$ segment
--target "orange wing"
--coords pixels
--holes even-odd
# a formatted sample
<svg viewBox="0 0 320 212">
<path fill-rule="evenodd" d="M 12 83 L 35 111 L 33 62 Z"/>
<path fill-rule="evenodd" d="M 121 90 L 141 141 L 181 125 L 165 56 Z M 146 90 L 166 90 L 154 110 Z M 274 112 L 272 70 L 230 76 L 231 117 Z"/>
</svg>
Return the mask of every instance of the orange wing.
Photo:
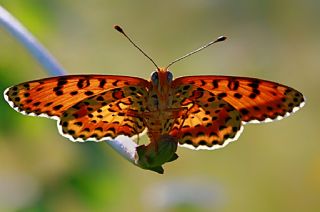
<svg viewBox="0 0 320 212">
<path fill-rule="evenodd" d="M 144 88 L 130 85 L 129 87 L 124 87 L 106 91 L 85 99 L 74 105 L 63 113 L 58 126 L 61 134 L 70 139 L 76 141 L 94 140 L 95 141 L 104 140 L 107 138 L 114 138 L 119 135 L 134 136 L 143 132 L 145 128 L 145 125 L 140 113 L 146 109 L 146 103 L 144 100 L 147 94 L 147 90 Z"/>
<path fill-rule="evenodd" d="M 85 99 L 111 89 L 132 85 L 146 87 L 150 84 L 148 81 L 140 78 L 123 76 L 101 75 L 67 75 L 69 76 L 64 76 L 48 78 L 27 82 L 8 88 L 4 93 L 4 97 L 11 106 L 19 112 L 32 115 L 39 115 L 56 116 L 60 117 L 64 111 L 79 102 Z"/>
<path fill-rule="evenodd" d="M 179 115 L 174 121 L 170 128 L 169 135 L 173 136 L 178 138 L 179 143 L 181 146 L 193 149 L 209 149 L 211 150 L 224 147 L 230 142 L 236 140 L 240 135 L 243 129 L 241 120 L 241 116 L 238 110 L 237 110 L 231 105 L 220 97 L 202 88 L 188 85 L 182 85 L 175 88 L 175 95 L 173 100 L 175 108 L 184 108 Z"/>
<path fill-rule="evenodd" d="M 144 96 L 149 85 L 148 81 L 140 78 L 123 76 L 101 75 L 70 75 L 68 76 L 54 77 L 27 82 L 8 88 L 4 93 L 4 97 L 11 106 L 19 112 L 28 115 L 32 115 L 49 117 L 60 120 L 58 124 L 59 130 L 62 135 L 74 141 L 81 141 L 89 139 L 99 140 L 105 137 L 115 137 L 121 134 L 132 136 L 141 132 L 144 128 L 141 118 L 133 118 L 131 114 L 144 108 Z"/>
<path fill-rule="evenodd" d="M 180 85 L 191 86 L 191 85 L 205 89 L 226 101 L 240 112 L 243 123 L 244 122 L 258 123 L 281 119 L 296 111 L 304 105 L 304 98 L 302 94 L 296 90 L 287 86 L 279 84 L 274 82 L 262 80 L 254 78 L 226 76 L 188 76 L 178 78 L 173 81 L 173 87 L 177 87 Z"/>
</svg>

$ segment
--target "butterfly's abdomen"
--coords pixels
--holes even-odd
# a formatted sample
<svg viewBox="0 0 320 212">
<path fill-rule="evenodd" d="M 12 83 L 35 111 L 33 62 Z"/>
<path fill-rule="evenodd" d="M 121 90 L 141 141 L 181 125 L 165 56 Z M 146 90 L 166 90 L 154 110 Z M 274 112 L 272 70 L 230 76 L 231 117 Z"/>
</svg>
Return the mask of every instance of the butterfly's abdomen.
<svg viewBox="0 0 320 212">
<path fill-rule="evenodd" d="M 146 100 L 147 103 L 146 110 L 143 117 L 145 121 L 145 125 L 147 126 L 148 130 L 148 134 L 151 141 L 157 141 L 161 135 L 167 134 L 170 130 L 173 124 L 174 120 L 174 115 L 175 111 L 172 108 L 172 92 L 169 90 L 164 88 L 160 91 L 154 88 L 149 91 L 148 96 Z"/>
<path fill-rule="evenodd" d="M 145 123 L 148 129 L 148 135 L 149 137 L 151 142 L 155 142 L 158 140 L 160 136 L 168 133 L 172 126 L 174 121 L 172 118 L 173 117 L 172 112 L 164 111 L 151 111 L 153 112 L 148 112 L 144 113 L 144 117 Z"/>
</svg>

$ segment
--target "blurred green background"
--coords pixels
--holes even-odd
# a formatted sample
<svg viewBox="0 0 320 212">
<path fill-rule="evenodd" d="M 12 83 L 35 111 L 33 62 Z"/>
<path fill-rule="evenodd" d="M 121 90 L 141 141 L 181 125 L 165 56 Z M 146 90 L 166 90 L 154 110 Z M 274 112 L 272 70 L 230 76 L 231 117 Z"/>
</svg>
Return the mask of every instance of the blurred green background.
<svg viewBox="0 0 320 212">
<path fill-rule="evenodd" d="M 316 0 L 259 0 L 227 1 L 222 0 L 132 1 L 100 0 L 82 1 L 60 0 L 0 0 L 0 4 L 18 18 L 49 50 L 71 74 L 83 73 L 116 74 L 137 76 L 147 78 L 155 67 L 111 27 L 118 23 L 161 66 L 221 35 L 226 35 L 230 39 L 174 65 L 171 69 L 175 76 L 205 74 L 235 75 L 256 77 L 279 82 L 296 88 L 307 96 L 307 104 L 302 110 L 287 119 L 269 124 L 247 125 L 239 140 L 223 149 L 214 151 L 194 151 L 182 148 L 177 151 L 180 157 L 177 161 L 165 165 L 165 174 L 163 175 L 140 169 L 127 162 L 107 145 L 103 143 L 72 143 L 58 134 L 55 121 L 47 119 L 23 116 L 11 109 L 2 98 L 0 105 L 0 210 L 11 211 L 199 211 L 320 211 L 320 151 L 319 138 L 320 98 L 319 94 L 320 64 L 320 2 Z M 10 34 L 0 27 L 0 88 L 1 92 L 7 87 L 18 83 L 48 76 L 48 74 Z"/>
</svg>

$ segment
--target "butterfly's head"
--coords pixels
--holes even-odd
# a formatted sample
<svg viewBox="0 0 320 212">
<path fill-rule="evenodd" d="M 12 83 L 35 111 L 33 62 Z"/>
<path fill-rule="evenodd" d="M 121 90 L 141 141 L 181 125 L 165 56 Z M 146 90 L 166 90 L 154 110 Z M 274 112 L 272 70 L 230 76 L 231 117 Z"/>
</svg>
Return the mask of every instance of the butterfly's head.
<svg viewBox="0 0 320 212">
<path fill-rule="evenodd" d="M 171 87 L 171 83 L 173 80 L 173 75 L 168 69 L 162 68 L 160 68 L 156 71 L 152 72 L 151 77 L 151 81 L 153 89 L 161 93 L 165 92 Z"/>
</svg>

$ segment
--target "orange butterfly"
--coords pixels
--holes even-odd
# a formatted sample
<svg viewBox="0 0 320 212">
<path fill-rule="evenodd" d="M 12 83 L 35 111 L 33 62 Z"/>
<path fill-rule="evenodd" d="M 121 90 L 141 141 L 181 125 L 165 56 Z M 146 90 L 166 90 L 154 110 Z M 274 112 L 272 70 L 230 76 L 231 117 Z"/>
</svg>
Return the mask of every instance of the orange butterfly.
<svg viewBox="0 0 320 212">
<path fill-rule="evenodd" d="M 23 114 L 48 117 L 58 120 L 58 127 L 61 134 L 73 141 L 85 141 L 90 140 L 99 141 L 117 137 L 118 135 L 135 136 L 146 130 L 151 144 L 157 146 L 157 142 L 162 140 L 163 136 L 169 136 L 168 140 L 176 142 L 181 146 L 193 149 L 215 149 L 223 147 L 238 138 L 245 123 L 254 123 L 267 122 L 284 118 L 296 111 L 304 105 L 304 98 L 302 94 L 293 88 L 273 82 L 254 78 L 227 76 L 187 76 L 174 79 L 172 74 L 168 69 L 172 64 L 214 43 L 224 40 L 226 37 L 221 37 L 205 46 L 178 59 L 165 68 L 160 68 L 138 47 L 133 43 L 120 27 L 116 26 L 117 30 L 123 34 L 144 54 L 156 65 L 157 70 L 152 73 L 149 81 L 141 78 L 126 76 L 102 75 L 75 75 L 54 77 L 27 82 L 8 88 L 4 93 L 5 98 L 12 108 Z"/>
</svg>

